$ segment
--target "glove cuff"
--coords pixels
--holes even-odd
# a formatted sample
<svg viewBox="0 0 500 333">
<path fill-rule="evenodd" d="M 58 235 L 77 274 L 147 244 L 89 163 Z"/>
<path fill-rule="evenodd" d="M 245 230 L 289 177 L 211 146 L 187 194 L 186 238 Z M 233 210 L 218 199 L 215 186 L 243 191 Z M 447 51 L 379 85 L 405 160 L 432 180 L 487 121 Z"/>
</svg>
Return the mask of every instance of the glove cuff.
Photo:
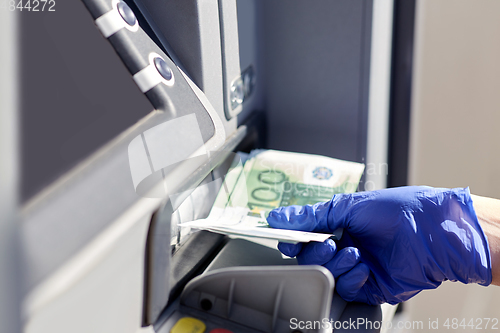
<svg viewBox="0 0 500 333">
<path fill-rule="evenodd" d="M 470 193 L 469 188 L 457 188 L 453 189 L 436 189 L 435 203 L 439 206 L 442 215 L 435 221 L 439 223 L 438 229 L 443 236 L 438 243 L 432 242 L 429 246 L 433 251 L 437 264 L 441 267 L 441 271 L 446 279 L 452 281 L 459 281 L 466 284 L 471 283 L 476 283 L 485 286 L 490 285 L 492 280 L 490 252 L 487 238 L 478 221 Z"/>
<path fill-rule="evenodd" d="M 468 279 L 465 283 L 477 283 L 484 286 L 490 285 L 492 281 L 492 271 L 490 250 L 488 240 L 478 220 L 473 204 L 469 187 L 461 190 L 463 201 L 467 208 L 470 216 L 471 217 L 470 222 L 473 227 L 477 231 L 477 235 L 473 234 L 473 244 L 474 248 L 471 250 L 476 252 L 473 257 L 475 261 L 471 268 L 475 268 L 475 271 L 471 272 Z"/>
</svg>

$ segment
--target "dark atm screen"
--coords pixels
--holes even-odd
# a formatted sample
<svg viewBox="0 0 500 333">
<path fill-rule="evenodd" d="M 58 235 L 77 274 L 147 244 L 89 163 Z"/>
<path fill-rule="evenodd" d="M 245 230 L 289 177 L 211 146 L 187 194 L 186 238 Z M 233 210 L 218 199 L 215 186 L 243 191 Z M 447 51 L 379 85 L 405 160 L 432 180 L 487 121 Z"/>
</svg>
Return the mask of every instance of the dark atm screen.
<svg viewBox="0 0 500 333">
<path fill-rule="evenodd" d="M 41 190 L 126 129 L 151 112 L 153 108 L 146 98 L 136 86 L 127 70 L 108 42 L 97 29 L 92 18 L 80 0 L 57 1 L 52 11 L 23 11 L 18 13 L 19 25 L 18 45 L 19 49 L 21 121 L 20 135 L 21 143 L 21 196 L 23 203 Z"/>
</svg>

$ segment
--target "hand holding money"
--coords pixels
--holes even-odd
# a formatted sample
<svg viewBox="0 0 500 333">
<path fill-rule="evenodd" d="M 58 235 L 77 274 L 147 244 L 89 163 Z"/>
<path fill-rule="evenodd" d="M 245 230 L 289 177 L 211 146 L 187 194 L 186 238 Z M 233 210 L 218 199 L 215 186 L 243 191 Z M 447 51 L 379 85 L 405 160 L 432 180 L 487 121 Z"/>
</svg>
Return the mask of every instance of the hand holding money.
<svg viewBox="0 0 500 333">
<path fill-rule="evenodd" d="M 244 165 L 239 160 L 235 160 L 228 173 L 220 190 L 208 219 L 199 220 L 185 223 L 181 225 L 227 234 L 263 238 L 269 238 L 291 243 L 315 241 L 322 242 L 333 235 L 270 228 L 266 220 L 270 211 L 281 206 L 298 205 L 302 206 L 330 200 L 334 194 L 355 192 L 364 169 L 363 164 L 339 160 L 322 156 L 269 150 L 253 151 Z M 339 238 L 338 231 L 335 238 Z"/>
</svg>

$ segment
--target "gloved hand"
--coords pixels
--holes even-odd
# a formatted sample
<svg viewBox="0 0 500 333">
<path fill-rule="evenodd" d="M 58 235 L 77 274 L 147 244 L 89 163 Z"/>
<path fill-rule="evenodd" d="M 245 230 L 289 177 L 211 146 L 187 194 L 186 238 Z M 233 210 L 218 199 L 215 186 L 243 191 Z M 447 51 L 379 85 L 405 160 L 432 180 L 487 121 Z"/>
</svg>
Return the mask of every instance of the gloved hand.
<svg viewBox="0 0 500 333">
<path fill-rule="evenodd" d="M 338 228 L 344 228 L 342 239 L 335 244 L 331 239 L 323 243 L 292 244 L 280 243 L 279 248 L 286 256 L 297 256 L 299 264 L 319 264 L 329 269 L 336 279 L 336 290 L 346 301 L 357 301 L 373 304 L 389 303 L 395 304 L 408 299 L 424 289 L 437 288 L 443 280 L 448 280 L 489 285 L 492 280 L 490 255 L 487 240 L 478 222 L 468 189 L 441 189 L 426 187 L 401 187 L 383 190 L 350 194 L 337 194 L 330 201 L 313 205 L 282 207 L 271 211 L 268 217 L 268 223 L 275 228 L 331 233 Z"/>
</svg>

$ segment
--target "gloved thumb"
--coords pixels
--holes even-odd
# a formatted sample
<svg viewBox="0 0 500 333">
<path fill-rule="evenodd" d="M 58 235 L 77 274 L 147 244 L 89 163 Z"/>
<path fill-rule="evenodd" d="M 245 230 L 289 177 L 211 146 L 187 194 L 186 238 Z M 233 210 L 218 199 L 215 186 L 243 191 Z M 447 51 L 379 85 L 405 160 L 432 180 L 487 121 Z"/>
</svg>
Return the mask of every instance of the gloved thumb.
<svg viewBox="0 0 500 333">
<path fill-rule="evenodd" d="M 331 201 L 318 203 L 313 205 L 280 207 L 271 211 L 268 216 L 267 221 L 271 227 L 275 228 L 313 232 L 322 232 L 331 233 L 338 228 L 343 226 L 338 221 L 329 221 L 330 212 L 338 209 L 333 207 L 333 201 L 338 202 L 337 194 Z"/>
</svg>

